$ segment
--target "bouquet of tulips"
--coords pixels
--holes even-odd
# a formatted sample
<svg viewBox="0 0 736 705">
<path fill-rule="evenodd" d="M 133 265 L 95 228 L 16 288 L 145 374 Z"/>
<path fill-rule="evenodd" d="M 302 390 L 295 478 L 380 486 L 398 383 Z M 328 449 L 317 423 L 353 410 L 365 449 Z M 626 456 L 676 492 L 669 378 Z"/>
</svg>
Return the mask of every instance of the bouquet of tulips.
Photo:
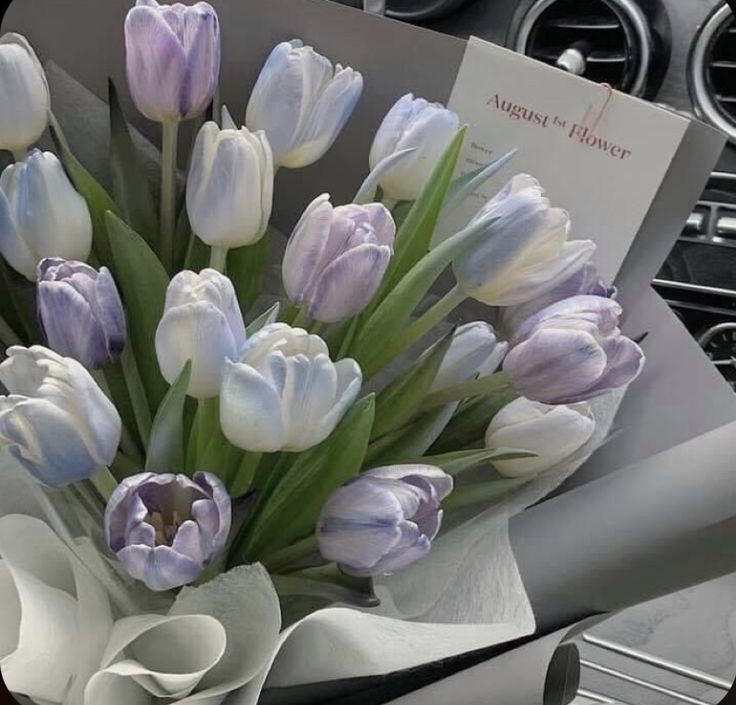
<svg viewBox="0 0 736 705">
<path fill-rule="evenodd" d="M 606 438 L 618 400 L 645 363 L 639 346 L 619 331 L 620 304 L 595 269 L 595 244 L 572 238 L 569 214 L 550 203 L 534 176 L 507 174 L 507 184 L 456 232 L 447 232 L 454 210 L 514 159 L 511 153 L 467 175 L 455 176 L 465 131 L 452 111 L 409 94 L 399 98 L 376 130 L 363 184 L 351 203 L 336 204 L 314 184 L 314 197 L 287 238 L 268 224 L 279 194 L 277 171 L 310 166 L 331 148 L 361 97 L 363 77 L 297 40 L 280 42 L 266 59 L 242 120 L 235 120 L 217 98 L 221 50 L 217 12 L 207 3 L 160 5 L 154 0 L 138 0 L 125 22 L 128 89 L 141 114 L 162 126 L 160 183 L 151 183 L 113 86 L 110 92 L 111 193 L 104 189 L 72 152 L 52 105 L 45 70 L 24 37 L 10 33 L 0 38 L 0 147 L 15 157 L 0 178 L 0 337 L 5 355 L 0 367 L 0 441 L 5 503 L 0 520 L 2 671 L 9 690 L 43 704 L 219 703 L 235 691 L 241 703 L 255 702 L 291 627 L 336 603 L 342 620 L 380 618 L 401 623 L 400 602 L 406 584 L 419 593 L 450 564 L 433 556 L 433 544 L 489 517 L 484 536 L 504 517 L 539 499 L 578 467 Z M 182 154 L 179 125 L 188 119 L 202 122 L 189 155 Z M 439 655 L 420 651 L 395 660 L 402 668 Z M 33 148 L 49 127 L 55 152 Z M 454 612 L 457 624 L 474 620 L 470 605 Z M 495 555 L 483 557 L 493 571 Z"/>
</svg>

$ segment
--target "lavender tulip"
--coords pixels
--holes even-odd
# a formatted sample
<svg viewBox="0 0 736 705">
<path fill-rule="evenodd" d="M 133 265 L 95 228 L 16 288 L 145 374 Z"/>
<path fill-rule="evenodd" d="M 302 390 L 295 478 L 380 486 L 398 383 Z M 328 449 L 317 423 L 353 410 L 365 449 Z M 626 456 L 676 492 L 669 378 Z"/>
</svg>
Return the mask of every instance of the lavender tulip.
<svg viewBox="0 0 736 705">
<path fill-rule="evenodd" d="M 616 298 L 616 288 L 608 286 L 593 263 L 589 262 L 581 268 L 581 269 L 559 285 L 524 304 L 498 309 L 498 324 L 508 336 L 512 336 L 515 330 L 527 319 L 539 311 L 561 300 L 580 295 L 589 295 L 610 298 Z"/>
<path fill-rule="evenodd" d="M 23 36 L 13 33 L 8 33 L 0 37 L 0 94 L 3 98 L 0 102 L 0 149 L 22 152 L 38 140 L 47 127 L 50 104 L 50 95 L 46 77 L 42 66 L 29 42 Z"/>
<path fill-rule="evenodd" d="M 282 42 L 273 49 L 262 70 L 249 100 L 246 116 L 246 125 L 251 131 L 264 130 L 272 147 L 275 165 L 290 168 L 298 168 L 310 165 L 320 159 L 332 145 L 352 113 L 362 92 L 363 82 L 361 74 L 349 67 L 345 68 L 338 64 L 333 68 L 331 61 L 297 39 L 287 42 Z"/>
<path fill-rule="evenodd" d="M 45 333 L 49 347 L 59 354 L 76 359 L 88 369 L 101 369 L 108 361 L 115 361 L 122 352 L 126 342 L 126 326 L 124 310 L 114 279 L 108 269 L 103 266 L 98 271 L 85 263 L 57 258 L 41 260 L 38 267 L 38 305 L 39 317 Z"/>
<path fill-rule="evenodd" d="M 501 475 L 512 478 L 533 475 L 546 471 L 573 455 L 590 439 L 595 429 L 595 421 L 587 404 L 582 403 L 574 407 L 562 406 L 551 406 L 520 397 L 505 406 L 495 415 L 486 432 L 485 443 L 488 448 L 514 448 L 537 453 L 536 457 L 492 461 L 493 465 Z"/>
<path fill-rule="evenodd" d="M 303 451 L 325 440 L 355 401 L 361 389 L 362 372 L 353 359 L 343 359 L 335 363 L 330 360 L 327 344 L 319 337 L 281 323 L 266 326 L 249 338 L 238 362 L 226 362 L 220 398 L 220 417 L 223 433 L 235 447 L 254 452 Z"/>
<path fill-rule="evenodd" d="M 398 200 L 414 200 L 421 194 L 435 167 L 457 132 L 459 125 L 459 116 L 438 103 L 430 103 L 422 98 L 416 98 L 410 93 L 398 100 L 385 117 L 376 134 L 369 155 L 370 168 L 375 169 L 379 163 L 391 155 L 406 149 L 414 149 L 411 153 L 382 177 L 380 183 L 386 196 Z"/>
<path fill-rule="evenodd" d="M 224 550 L 231 524 L 231 501 L 226 489 L 216 476 L 198 471 L 191 480 L 184 475 L 145 473 L 126 478 L 113 493 L 106 508 L 104 524 L 107 544 L 130 575 L 154 591 L 164 591 L 190 583 L 197 579 L 205 567 Z"/>
<path fill-rule="evenodd" d="M 164 313 L 156 331 L 155 345 L 158 362 L 163 376 L 171 384 L 177 379 L 187 362 L 191 360 L 191 373 L 188 394 L 199 399 L 212 398 L 219 394 L 223 371 L 226 361 L 238 359 L 246 340 L 245 326 L 232 282 L 227 277 L 212 269 L 204 269 L 198 274 L 186 270 L 179 273 L 172 279 L 167 290 Z"/>
<path fill-rule="evenodd" d="M 372 469 L 362 474 L 356 479 L 334 492 L 325 505 L 318 521 L 316 532 L 321 554 L 325 559 L 336 562 L 345 573 L 360 577 L 374 576 L 401 571 L 428 554 L 440 527 L 442 518 L 441 502 L 453 489 L 453 478 L 438 468 L 427 465 L 396 465 Z"/>
<path fill-rule="evenodd" d="M 433 383 L 431 391 L 437 391 L 466 382 L 476 377 L 485 377 L 494 373 L 501 363 L 508 349 L 508 344 L 497 340 L 493 326 L 483 321 L 476 321 L 461 326 L 454 332 L 452 340 Z"/>
<path fill-rule="evenodd" d="M 454 270 L 459 287 L 466 296 L 491 306 L 510 306 L 525 303 L 548 291 L 567 279 L 589 261 L 595 250 L 594 242 L 584 240 L 567 242 L 570 225 L 569 216 L 564 210 L 551 207 L 540 185 L 533 177 L 523 174 L 515 177 L 479 211 L 472 223 L 487 222 L 487 233 L 483 241 L 455 261 Z"/>
<path fill-rule="evenodd" d="M 125 24 L 126 64 L 128 84 L 135 103 L 140 112 L 153 121 L 164 123 L 175 123 L 201 114 L 212 100 L 218 82 L 221 50 L 219 20 L 213 7 L 204 1 L 189 7 L 182 4 L 161 5 L 155 0 L 137 0 L 136 6 L 129 11 Z"/>
<path fill-rule="evenodd" d="M 391 213 L 382 204 L 332 206 L 328 194 L 322 194 L 310 204 L 292 233 L 285 252 L 282 268 L 285 289 L 292 302 L 299 307 L 305 306 L 309 317 L 327 323 L 336 322 L 351 317 L 362 311 L 375 295 L 390 261 L 396 229 Z"/>
<path fill-rule="evenodd" d="M 0 396 L 0 449 L 4 448 L 34 477 L 46 486 L 62 486 L 90 477 L 102 467 L 111 464 L 115 457 L 121 434 L 121 421 L 116 409 L 85 368 L 75 360 L 63 357 L 41 346 L 28 348 L 12 347 L 7 351 L 8 358 L 0 365 L 0 381 L 9 392 L 9 396 Z"/>
<path fill-rule="evenodd" d="M 82 261 L 88 259 L 92 243 L 92 221 L 85 199 L 76 192 L 57 157 L 53 153 L 34 150 L 22 161 L 8 166 L 0 178 L 0 251 L 10 266 L 31 281 L 36 281 L 38 261 L 48 257 L 60 257 Z"/>
<path fill-rule="evenodd" d="M 644 355 L 638 345 L 622 334 L 618 326 L 622 309 L 617 302 L 603 297 L 584 295 L 563 300 L 540 311 L 521 325 L 510 342 L 511 348 L 504 362 L 503 368 L 518 391 L 527 398 L 551 404 L 565 404 L 589 399 L 626 385 L 638 376 L 644 364 Z"/>
</svg>

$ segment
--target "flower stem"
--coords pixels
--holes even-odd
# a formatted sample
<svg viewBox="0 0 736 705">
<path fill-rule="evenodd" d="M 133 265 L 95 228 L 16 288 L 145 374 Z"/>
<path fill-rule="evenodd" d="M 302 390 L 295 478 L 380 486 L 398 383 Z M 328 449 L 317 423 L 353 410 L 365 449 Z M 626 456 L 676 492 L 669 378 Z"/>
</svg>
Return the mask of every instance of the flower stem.
<svg viewBox="0 0 736 705">
<path fill-rule="evenodd" d="M 310 333 L 321 336 L 324 332 L 327 326 L 327 324 L 323 322 L 319 321 L 315 321 L 310 328 Z"/>
<path fill-rule="evenodd" d="M 237 469 L 235 476 L 230 483 L 230 493 L 232 497 L 239 497 L 247 493 L 254 479 L 262 458 L 264 454 L 255 452 L 246 452 L 243 457 Z"/>
<path fill-rule="evenodd" d="M 161 166 L 161 206 L 159 244 L 159 255 L 166 270 L 171 271 L 173 259 L 173 240 L 175 225 L 177 154 L 179 122 L 163 123 L 162 155 Z"/>
<path fill-rule="evenodd" d="M 270 573 L 285 572 L 290 568 L 296 566 L 306 559 L 319 552 L 319 548 L 316 535 L 312 535 L 307 538 L 300 541 L 290 546 L 275 552 L 266 557 L 262 562 Z"/>
<path fill-rule="evenodd" d="M 0 317 L 0 341 L 7 347 L 15 345 L 22 345 L 22 341 L 19 337 L 1 315 Z"/>
<path fill-rule="evenodd" d="M 385 347 L 375 359 L 369 361 L 364 367 L 364 376 L 368 379 L 379 371 L 411 346 L 422 338 L 441 322 L 467 298 L 457 285 L 455 287 L 391 341 Z"/>
<path fill-rule="evenodd" d="M 137 427 L 144 449 L 147 449 L 152 425 L 152 419 L 151 412 L 144 387 L 130 342 L 128 342 L 121 355 L 120 361 L 121 367 L 131 403 Z"/>
<path fill-rule="evenodd" d="M 309 327 L 310 319 L 306 312 L 306 308 L 300 308 L 296 316 L 291 324 L 292 327 L 297 328 L 301 328 L 308 329 Z"/>
<path fill-rule="evenodd" d="M 119 485 L 108 468 L 103 466 L 97 473 L 90 478 L 92 483 L 102 498 L 106 505 L 112 494 Z"/>
<path fill-rule="evenodd" d="M 213 246 L 211 249 L 209 267 L 223 274 L 226 272 L 228 249 L 226 248 Z"/>
</svg>

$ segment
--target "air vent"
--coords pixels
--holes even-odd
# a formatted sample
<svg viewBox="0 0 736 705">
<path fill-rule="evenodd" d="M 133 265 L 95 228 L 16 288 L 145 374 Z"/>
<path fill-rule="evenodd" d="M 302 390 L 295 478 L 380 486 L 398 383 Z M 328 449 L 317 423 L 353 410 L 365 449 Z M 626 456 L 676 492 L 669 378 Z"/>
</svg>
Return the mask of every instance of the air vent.
<svg viewBox="0 0 736 705">
<path fill-rule="evenodd" d="M 724 5 L 714 12 L 701 28 L 692 47 L 689 73 L 691 93 L 698 114 L 726 133 L 732 141 L 736 141 L 736 20 L 728 6 Z"/>
<path fill-rule="evenodd" d="M 517 36 L 516 50 L 538 59 L 594 81 L 609 84 L 616 89 L 636 95 L 644 94 L 651 62 L 653 41 L 648 22 L 640 7 L 631 0 L 537 0 L 522 19 Z"/>
</svg>

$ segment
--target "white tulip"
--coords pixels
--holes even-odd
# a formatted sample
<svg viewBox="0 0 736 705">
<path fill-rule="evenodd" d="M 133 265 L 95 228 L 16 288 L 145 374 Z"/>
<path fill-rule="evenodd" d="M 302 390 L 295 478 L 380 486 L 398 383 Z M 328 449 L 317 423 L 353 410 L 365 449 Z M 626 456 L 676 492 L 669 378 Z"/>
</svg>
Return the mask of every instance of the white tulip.
<svg viewBox="0 0 736 705">
<path fill-rule="evenodd" d="M 487 448 L 510 448 L 537 453 L 535 457 L 493 461 L 493 465 L 500 474 L 509 477 L 520 477 L 537 474 L 546 471 L 572 455 L 590 439 L 595 429 L 595 422 L 588 405 L 584 403 L 572 406 L 552 406 L 520 397 L 507 405 L 496 414 L 486 431 L 485 442 Z"/>
<path fill-rule="evenodd" d="M 254 244 L 263 236 L 269 223 L 272 207 L 274 171 L 272 152 L 264 131 L 252 133 L 246 128 L 237 129 L 228 127 L 220 129 L 215 122 L 208 122 L 201 128 L 195 144 L 188 180 L 186 197 L 188 214 L 194 233 L 208 245 L 228 249 Z"/>
<path fill-rule="evenodd" d="M 361 74 L 351 68 L 337 65 L 333 68 L 331 61 L 297 39 L 287 42 L 282 42 L 273 49 L 260 74 L 249 101 L 246 116 L 246 124 L 250 130 L 264 130 L 272 147 L 276 166 L 298 168 L 310 165 L 320 159 L 332 145 L 352 113 L 362 92 L 363 82 Z"/>
<path fill-rule="evenodd" d="M 191 375 L 188 390 L 189 395 L 199 399 L 211 398 L 218 395 L 225 363 L 227 359 L 238 359 L 246 340 L 245 326 L 232 283 L 227 277 L 212 269 L 205 269 L 198 274 L 191 271 L 182 271 L 171 280 L 167 291 L 164 312 L 156 332 L 155 344 L 158 361 L 163 377 L 171 384 L 177 379 L 187 362 L 191 360 Z"/>
<path fill-rule="evenodd" d="M 0 148 L 18 153 L 23 151 L 35 143 L 46 129 L 50 106 L 50 95 L 47 80 L 43 69 L 33 49 L 25 37 L 14 33 L 9 33 L 0 37 L 0 124 Z"/>
<path fill-rule="evenodd" d="M 492 325 L 482 321 L 476 321 L 461 326 L 454 332 L 452 340 L 431 388 L 433 392 L 464 383 L 476 377 L 485 377 L 494 373 L 502 361 L 508 348 L 507 343 L 498 342 Z"/>
<path fill-rule="evenodd" d="M 595 244 L 588 240 L 567 241 L 571 224 L 568 213 L 562 209 L 552 207 L 538 181 L 529 175 L 521 174 L 512 178 L 500 192 L 481 209 L 470 224 L 486 223 L 486 233 L 483 239 L 454 262 L 453 269 L 460 289 L 467 296 L 490 306 L 512 306 L 528 302 L 555 287 L 573 275 L 589 261 L 595 252 Z"/>
<path fill-rule="evenodd" d="M 90 477 L 102 467 L 111 464 L 115 457 L 121 436 L 121 420 L 115 407 L 83 366 L 75 360 L 63 357 L 41 346 L 26 348 L 14 346 L 8 349 L 7 358 L 0 366 L 0 381 L 9 392 L 9 396 L 0 396 L 0 449 L 6 447 L 13 457 L 38 480 L 46 485 L 61 486 Z"/>
<path fill-rule="evenodd" d="M 319 337 L 281 323 L 265 326 L 248 340 L 240 361 L 227 363 L 220 398 L 220 418 L 224 435 L 237 447 L 254 452 L 303 451 L 326 439 L 356 399 L 362 384 L 361 370 L 353 359 L 345 359 L 332 363 L 326 343 Z"/>
<path fill-rule="evenodd" d="M 91 217 L 85 199 L 74 189 L 57 157 L 53 153 L 34 150 L 23 161 L 8 166 L 0 177 L 0 251 L 10 266 L 31 281 L 36 281 L 38 261 L 46 258 L 59 257 L 70 260 L 86 261 L 90 254 L 93 234 Z"/>
<path fill-rule="evenodd" d="M 416 98 L 410 93 L 398 100 L 385 117 L 376 134 L 369 155 L 370 169 L 375 169 L 384 159 L 405 149 L 415 150 L 392 168 L 381 178 L 380 183 L 385 195 L 396 200 L 415 200 L 421 193 L 440 159 L 454 137 L 459 127 L 458 115 L 438 103 L 430 103 L 422 98 Z"/>
</svg>

